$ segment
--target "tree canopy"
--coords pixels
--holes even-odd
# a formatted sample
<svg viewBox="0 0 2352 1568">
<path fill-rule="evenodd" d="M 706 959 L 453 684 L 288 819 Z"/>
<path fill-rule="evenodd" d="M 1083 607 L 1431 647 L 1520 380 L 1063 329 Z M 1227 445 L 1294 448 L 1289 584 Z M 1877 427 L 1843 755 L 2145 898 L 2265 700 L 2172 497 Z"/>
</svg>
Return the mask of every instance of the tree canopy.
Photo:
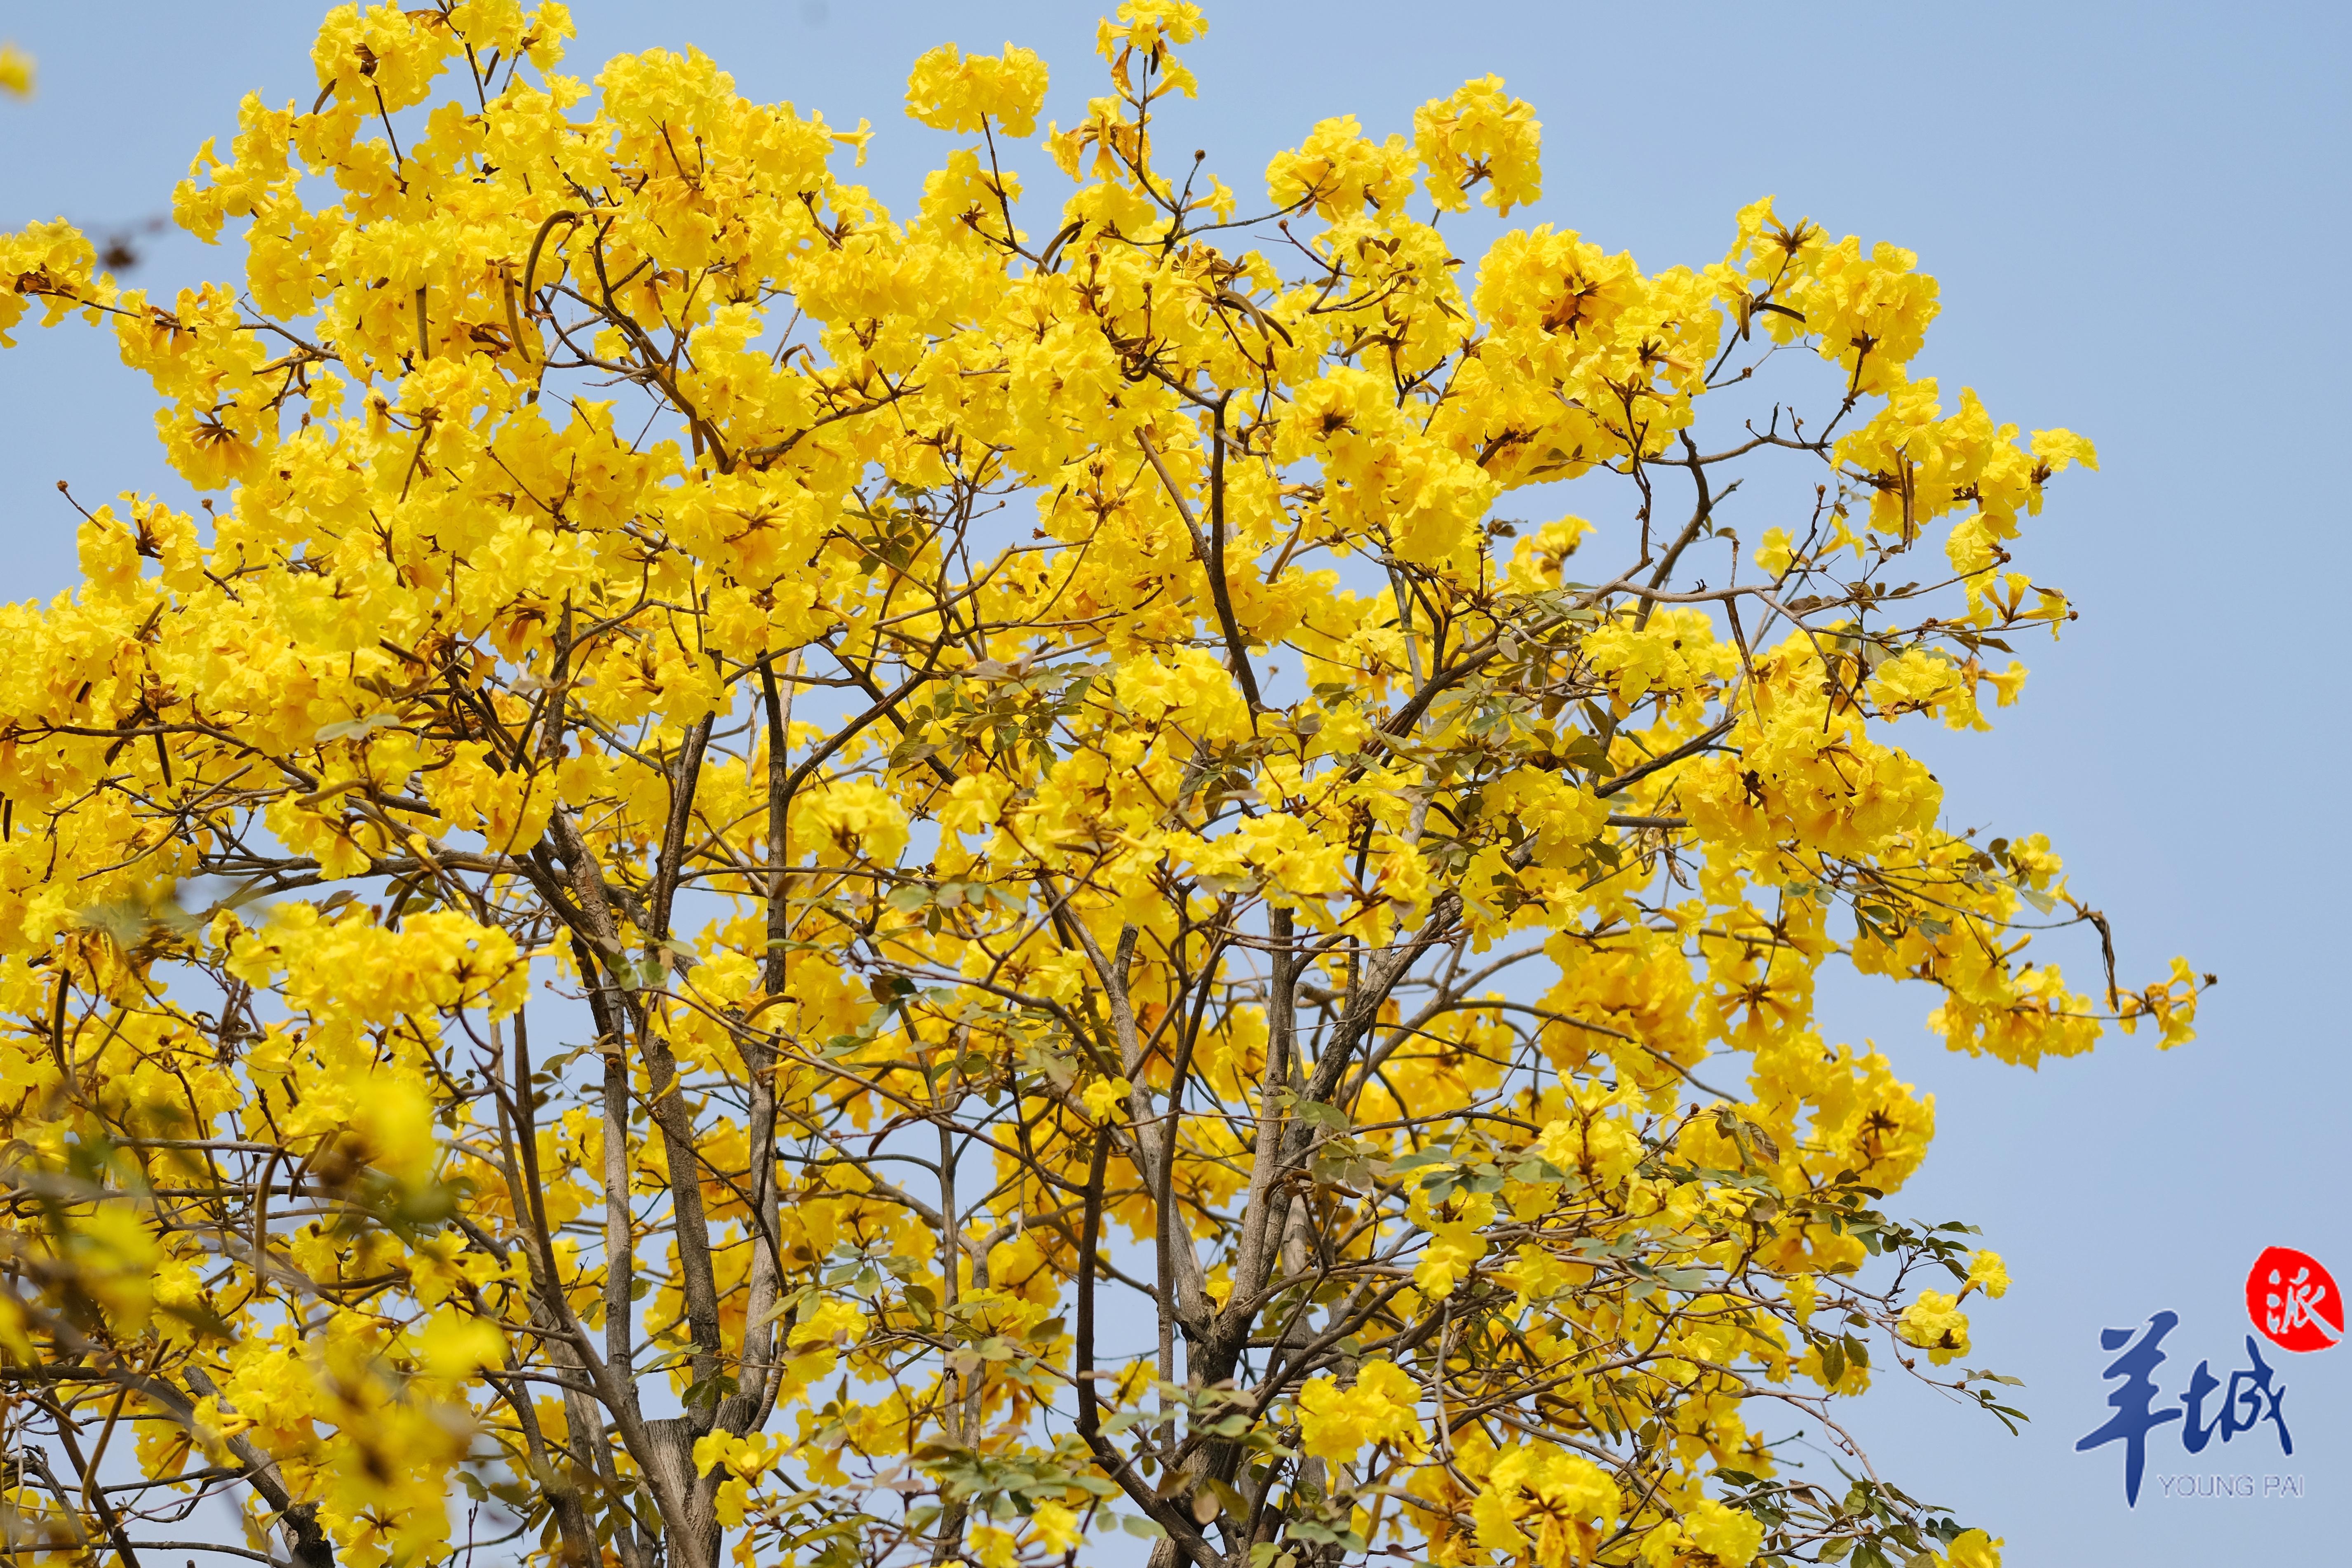
<svg viewBox="0 0 2352 1568">
<path fill-rule="evenodd" d="M 1104 94 L 1041 135 L 1058 209 L 1006 165 L 1042 114 L 1047 69 L 1029 50 L 920 57 L 906 110 L 958 143 L 900 215 L 853 181 L 869 132 L 742 98 L 711 58 L 655 51 L 562 75 L 563 8 L 467 0 L 328 16 L 309 104 L 246 99 L 227 153 L 206 144 L 174 204 L 187 230 L 242 245 L 242 275 L 160 301 L 117 287 L 62 221 L 0 237 L 0 324 L 97 322 L 162 400 L 154 428 L 203 515 L 134 494 L 83 513 L 79 587 L 0 614 L 0 1125 L 7 1142 L 0 1379 L 12 1540 L 66 1559 L 180 1555 L 189 1533 L 304 1568 L 505 1558 L 626 1568 L 1112 1561 L 1286 1568 L 1391 1555 L 1440 1564 L 1997 1563 L 1997 1543 L 1873 1468 L 1838 1416 L 1877 1376 L 1918 1376 L 2008 1418 L 1996 1374 L 1969 1367 L 1969 1309 L 2009 1282 L 1966 1227 L 1886 1211 L 1929 1147 L 1933 1110 L 1882 1051 L 1823 1039 L 1814 989 L 1832 964 L 1915 983 L 1946 1046 L 2023 1065 L 2085 1050 L 2109 1024 L 2189 1039 L 2201 981 L 2186 966 L 2135 989 L 2042 835 L 1958 826 L 1897 725 L 1983 731 L 2024 681 L 2010 645 L 2074 615 L 2018 557 L 2050 483 L 2095 452 L 1909 374 L 1938 302 L 1912 254 L 1751 205 L 1720 260 L 1657 270 L 1546 224 L 1455 257 L 1442 221 L 1538 197 L 1538 122 L 1490 76 L 1415 110 L 1410 140 L 1329 119 L 1236 189 L 1171 138 L 1202 13 L 1179 0 L 1127 0 L 1098 32 Z M 2044 949 L 2072 927 L 2098 978 L 2070 982 Z"/>
</svg>

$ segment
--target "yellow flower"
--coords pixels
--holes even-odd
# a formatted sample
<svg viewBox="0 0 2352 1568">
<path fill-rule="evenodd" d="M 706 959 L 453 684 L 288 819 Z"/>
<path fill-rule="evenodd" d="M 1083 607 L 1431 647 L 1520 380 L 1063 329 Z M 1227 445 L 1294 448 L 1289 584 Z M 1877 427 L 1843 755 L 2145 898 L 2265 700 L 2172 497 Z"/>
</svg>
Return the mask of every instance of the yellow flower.
<svg viewBox="0 0 2352 1568">
<path fill-rule="evenodd" d="M 66 1248 L 76 1289 L 101 1306 L 116 1331 L 135 1333 L 145 1325 L 153 1309 L 155 1271 L 163 1252 L 139 1211 L 125 1202 L 109 1202 L 68 1221 Z"/>
<path fill-rule="evenodd" d="M 485 1367 L 501 1365 L 507 1357 L 506 1340 L 496 1326 L 479 1318 L 446 1310 L 436 1313 L 416 1341 L 419 1366 L 427 1376 L 454 1381 L 467 1379 Z"/>
<path fill-rule="evenodd" d="M 1582 1090 L 1570 1113 L 1544 1127 L 1537 1144 L 1544 1158 L 1552 1164 L 1578 1173 L 1597 1191 L 1607 1193 L 1639 1163 L 1644 1152 L 1640 1137 L 1621 1107 L 1612 1106 L 1612 1098 L 1597 1088 Z"/>
<path fill-rule="evenodd" d="M 1099 1121 L 1108 1117 L 1131 1092 L 1132 1085 L 1124 1077 L 1097 1080 L 1088 1084 L 1082 1093 L 1081 1099 L 1089 1116 Z"/>
<path fill-rule="evenodd" d="M 1393 206 L 1410 193 L 1416 159 L 1400 137 L 1391 136 L 1384 145 L 1376 145 L 1363 136 L 1358 121 L 1351 115 L 1319 121 L 1297 150 L 1276 154 L 1265 169 L 1269 199 L 1278 207 L 1305 203 L 1328 220 L 1356 213 L 1368 205 L 1381 209 Z"/>
<path fill-rule="evenodd" d="M 983 1568 L 1012 1568 L 1016 1559 L 1017 1541 L 1013 1533 L 993 1526 L 981 1525 L 971 1529 L 970 1539 L 971 1552 Z"/>
<path fill-rule="evenodd" d="M 2076 460 L 2095 470 L 2098 468 L 2095 447 L 2089 439 L 2062 428 L 2032 432 L 2029 449 L 2053 471 L 2061 471 Z"/>
<path fill-rule="evenodd" d="M 0 40 L 0 91 L 22 98 L 30 97 L 35 89 L 36 67 L 34 58 L 12 41 Z"/>
<path fill-rule="evenodd" d="M 851 1343 L 866 1330 L 866 1315 L 853 1304 L 836 1298 L 826 1298 L 814 1304 L 814 1310 L 804 1311 L 793 1325 L 788 1336 L 788 1343 L 795 1349 L 814 1345 Z"/>
<path fill-rule="evenodd" d="M 1682 1520 L 1683 1531 L 1695 1544 L 1723 1568 L 1746 1568 L 1760 1549 L 1763 1534 L 1763 1523 L 1753 1516 L 1711 1499 L 1701 1500 Z"/>
<path fill-rule="evenodd" d="M 1969 1352 L 1969 1318 L 1958 1308 L 1958 1298 L 1952 1294 L 1926 1289 L 1906 1308 L 1897 1326 L 1897 1336 L 1910 1345 L 1926 1350 L 1934 1364 L 1942 1365 Z"/>
<path fill-rule="evenodd" d="M 1038 1505 L 1030 1516 L 1029 1529 L 1039 1545 L 1047 1552 L 1057 1554 L 1070 1551 L 1083 1542 L 1085 1538 L 1079 1517 L 1073 1510 L 1059 1502 L 1048 1501 Z"/>
<path fill-rule="evenodd" d="M 928 127 L 961 133 L 979 131 L 992 121 L 1012 137 L 1031 135 L 1049 83 L 1046 67 L 1034 52 L 1007 43 L 1002 56 L 963 55 L 955 44 L 944 44 L 920 57 L 910 73 L 907 92 L 908 113 Z"/>
<path fill-rule="evenodd" d="M 1989 1537 L 1983 1530 L 1970 1529 L 1954 1538 L 1946 1548 L 1946 1559 L 1952 1568 L 2001 1568 L 2003 1539 Z"/>
<path fill-rule="evenodd" d="M 1360 1367 L 1352 1384 L 1343 1390 L 1330 1374 L 1319 1374 L 1308 1381 L 1298 1395 L 1299 1420 L 1305 1451 L 1312 1457 L 1339 1461 L 1351 1460 L 1370 1444 L 1385 1443 L 1408 1452 L 1418 1452 L 1425 1437 L 1414 1409 L 1421 1393 L 1409 1373 L 1391 1362 L 1369 1361 Z"/>
<path fill-rule="evenodd" d="M 2010 1279 L 2003 1261 L 1999 1254 L 1987 1250 L 1977 1250 L 1971 1254 L 1966 1282 L 1967 1287 L 1979 1289 L 1989 1297 L 1997 1299 L 2008 1292 Z"/>
<path fill-rule="evenodd" d="M 1115 13 L 1116 31 L 1106 22 L 1104 33 L 1137 49 L 1150 49 L 1162 39 L 1174 44 L 1189 43 L 1204 35 L 1209 28 L 1201 6 L 1187 0 L 1122 0 Z"/>
<path fill-rule="evenodd" d="M 1415 152 L 1426 172 L 1426 188 L 1433 202 L 1444 211 L 1467 210 L 1466 187 L 1482 181 L 1488 186 L 1483 200 L 1506 216 L 1514 205 L 1531 204 L 1540 194 L 1540 124 L 1528 103 L 1505 94 L 1503 78 L 1492 75 L 1466 83 L 1445 100 L 1432 100 L 1414 112 Z"/>
</svg>

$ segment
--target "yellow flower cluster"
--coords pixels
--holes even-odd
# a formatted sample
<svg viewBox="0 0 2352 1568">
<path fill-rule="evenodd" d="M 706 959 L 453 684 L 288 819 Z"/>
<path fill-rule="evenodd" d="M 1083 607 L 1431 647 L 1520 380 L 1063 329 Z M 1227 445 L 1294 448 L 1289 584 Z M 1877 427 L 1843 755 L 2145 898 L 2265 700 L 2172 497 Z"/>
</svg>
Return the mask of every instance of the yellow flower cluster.
<svg viewBox="0 0 2352 1568">
<path fill-rule="evenodd" d="M 1426 1437 L 1414 1411 L 1421 1393 L 1409 1373 L 1390 1362 L 1371 1362 L 1360 1368 L 1351 1386 L 1342 1390 L 1328 1374 L 1310 1379 L 1298 1393 L 1299 1425 L 1306 1453 L 1328 1460 L 1349 1460 L 1371 1445 L 1384 1444 L 1407 1452 L 1419 1449 Z"/>
<path fill-rule="evenodd" d="M 999 125 L 1012 137 L 1031 135 L 1048 85 L 1047 68 L 1034 52 L 1007 44 L 1001 56 L 962 55 L 955 44 L 943 45 L 919 58 L 908 83 L 907 111 L 922 124 L 961 134 Z"/>
</svg>

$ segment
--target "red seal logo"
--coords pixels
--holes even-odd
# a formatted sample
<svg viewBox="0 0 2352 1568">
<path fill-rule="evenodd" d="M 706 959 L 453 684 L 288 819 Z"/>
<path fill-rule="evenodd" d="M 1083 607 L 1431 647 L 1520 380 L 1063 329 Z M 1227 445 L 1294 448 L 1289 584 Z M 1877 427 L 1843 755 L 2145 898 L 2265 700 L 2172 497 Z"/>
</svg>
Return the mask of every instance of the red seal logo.
<svg viewBox="0 0 2352 1568">
<path fill-rule="evenodd" d="M 2246 1287 L 2248 1311 L 2254 1326 L 2281 1349 L 2300 1352 L 2323 1350 L 2335 1345 L 2346 1331 L 2343 1298 L 2329 1272 L 2315 1259 L 2293 1248 L 2273 1247 L 2263 1251 L 2249 1275 Z"/>
</svg>

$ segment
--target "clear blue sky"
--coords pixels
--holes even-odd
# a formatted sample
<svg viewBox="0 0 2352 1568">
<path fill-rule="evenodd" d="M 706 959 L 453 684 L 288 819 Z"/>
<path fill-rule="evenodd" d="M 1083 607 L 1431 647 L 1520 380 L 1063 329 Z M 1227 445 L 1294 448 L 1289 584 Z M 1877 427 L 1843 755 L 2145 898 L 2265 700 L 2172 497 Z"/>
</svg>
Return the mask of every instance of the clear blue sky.
<svg viewBox="0 0 2352 1568">
<path fill-rule="evenodd" d="M 2163 1056 L 2132 1038 L 2032 1073 L 1948 1055 L 1924 1032 L 1922 995 L 1854 984 L 1829 994 L 1833 1037 L 1874 1037 L 1939 1105 L 1938 1147 L 1899 1205 L 1925 1218 L 1969 1217 L 2009 1258 L 2017 1289 L 1977 1315 L 1977 1363 L 2025 1377 L 2026 1436 L 1884 1382 L 1860 1421 L 1885 1473 L 2007 1536 L 2011 1565 L 2338 1561 L 2352 1500 L 2352 1349 L 2271 1359 L 2288 1386 L 2294 1458 L 2255 1435 L 2206 1451 L 2195 1469 L 2305 1476 L 2301 1501 L 2143 1499 L 2126 1513 L 2114 1451 L 2071 1451 L 2105 1415 L 2096 1331 L 2168 1308 L 2182 1315 L 2159 1376 L 2169 1399 L 2201 1356 L 2224 1375 L 2242 1359 L 2244 1270 L 2264 1245 L 2301 1247 L 2352 1279 L 2347 1221 L 2347 779 L 2338 677 L 2349 590 L 2342 462 L 2352 405 L 2345 366 L 2347 21 L 2338 6 L 1863 5 L 1212 5 L 1213 32 L 1187 53 L 1204 87 L 1191 134 L 1245 196 L 1270 153 L 1340 111 L 1381 135 L 1467 77 L 1500 71 L 1546 123 L 1546 197 L 1531 214 L 1661 266 L 1719 258 L 1738 206 L 1767 191 L 1833 228 L 1913 247 L 1942 282 L 1944 310 L 1921 370 L 1979 389 L 1998 417 L 2092 435 L 2105 471 L 2062 485 L 2029 560 L 2083 609 L 2063 647 L 2025 650 L 2034 679 L 1995 734 L 1932 748 L 1955 820 L 2052 835 L 2081 894 L 2114 917 L 2124 970 L 2151 975 L 2176 952 L 2222 975 L 2195 1046 Z M 0 106 L 0 226 L 63 214 L 93 227 L 161 212 L 198 142 L 231 132 L 240 94 L 309 100 L 315 1 L 37 6 L 6 0 L 0 28 L 39 56 L 41 96 Z M 908 64 L 936 41 L 1034 47 L 1058 68 L 1051 114 L 1082 113 L 1097 5 L 582 0 L 572 67 L 583 76 L 616 51 L 698 44 L 753 94 L 877 126 L 868 179 L 898 208 L 946 143 L 898 113 Z M 0 354 L 0 595 L 46 596 L 71 582 L 73 521 L 53 484 L 68 478 L 85 497 L 173 487 L 152 445 L 143 388 L 77 327 Z M 236 258 L 166 237 L 131 280 L 155 290 L 234 271 Z M 2193 1468 L 2165 1438 L 2150 1473 Z"/>
</svg>

